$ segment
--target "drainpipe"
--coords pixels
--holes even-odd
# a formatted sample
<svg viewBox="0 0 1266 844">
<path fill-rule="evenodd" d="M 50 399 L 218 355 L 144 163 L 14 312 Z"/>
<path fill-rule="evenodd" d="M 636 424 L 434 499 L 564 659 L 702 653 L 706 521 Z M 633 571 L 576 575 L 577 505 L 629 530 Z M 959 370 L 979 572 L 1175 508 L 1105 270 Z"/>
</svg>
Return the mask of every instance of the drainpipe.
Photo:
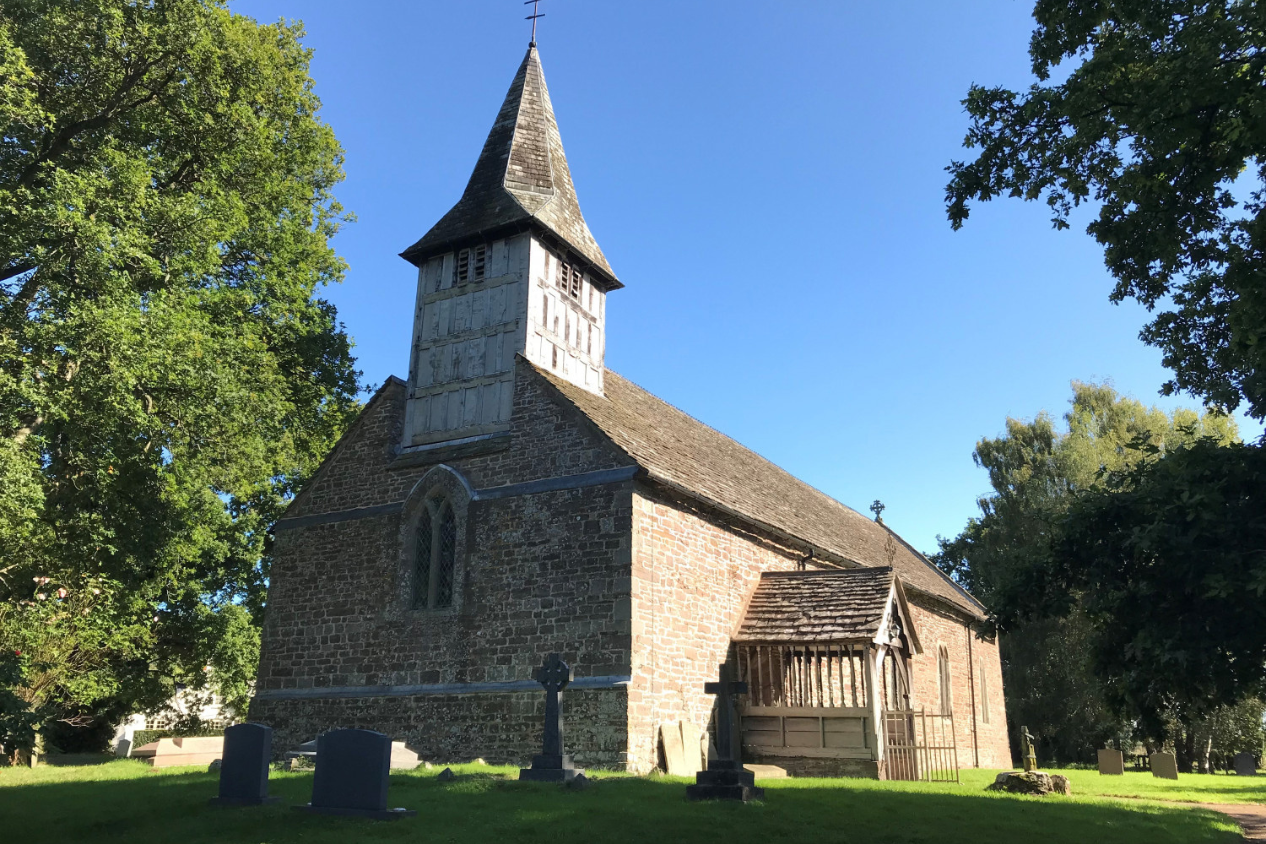
<svg viewBox="0 0 1266 844">
<path fill-rule="evenodd" d="M 977 714 L 975 680 L 975 668 L 972 630 L 970 624 L 965 624 L 965 631 L 967 635 L 969 658 L 969 682 L 971 705 L 973 750 L 974 768 L 980 768 L 977 724 Z"/>
</svg>

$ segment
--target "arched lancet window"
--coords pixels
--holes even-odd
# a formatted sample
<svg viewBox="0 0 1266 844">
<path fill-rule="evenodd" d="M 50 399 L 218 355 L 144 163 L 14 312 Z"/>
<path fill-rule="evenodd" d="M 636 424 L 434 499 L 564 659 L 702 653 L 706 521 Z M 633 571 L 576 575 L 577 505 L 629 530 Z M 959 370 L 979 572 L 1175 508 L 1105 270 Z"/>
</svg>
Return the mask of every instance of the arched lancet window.
<svg viewBox="0 0 1266 844">
<path fill-rule="evenodd" d="M 949 658 L 947 650 L 943 645 L 938 650 L 938 678 L 941 713 L 948 715 L 952 713 L 951 676 Z"/>
<path fill-rule="evenodd" d="M 414 609 L 445 609 L 452 606 L 453 598 L 457 537 L 456 520 L 451 502 L 445 497 L 436 497 L 427 501 L 418 521 L 415 550 L 413 604 Z"/>
</svg>

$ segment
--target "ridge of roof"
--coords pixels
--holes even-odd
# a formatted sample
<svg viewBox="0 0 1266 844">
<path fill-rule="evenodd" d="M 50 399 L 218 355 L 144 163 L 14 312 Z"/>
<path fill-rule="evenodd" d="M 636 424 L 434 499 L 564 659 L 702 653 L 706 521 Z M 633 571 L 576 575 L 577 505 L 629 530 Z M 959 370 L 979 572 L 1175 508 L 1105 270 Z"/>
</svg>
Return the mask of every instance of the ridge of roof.
<svg viewBox="0 0 1266 844">
<path fill-rule="evenodd" d="M 464 242 L 492 236 L 496 233 L 538 226 L 559 240 L 610 287 L 622 287 L 589 229 L 579 205 L 536 47 L 530 46 L 510 86 L 461 198 L 426 234 L 400 254 L 416 266 L 433 255 L 448 251 Z"/>
<path fill-rule="evenodd" d="M 864 516 L 732 439 L 607 368 L 604 395 L 595 395 L 526 362 L 657 481 L 761 527 L 771 528 L 865 568 L 892 567 L 907 586 L 979 619 L 985 617 L 984 606 L 887 527 Z"/>
</svg>

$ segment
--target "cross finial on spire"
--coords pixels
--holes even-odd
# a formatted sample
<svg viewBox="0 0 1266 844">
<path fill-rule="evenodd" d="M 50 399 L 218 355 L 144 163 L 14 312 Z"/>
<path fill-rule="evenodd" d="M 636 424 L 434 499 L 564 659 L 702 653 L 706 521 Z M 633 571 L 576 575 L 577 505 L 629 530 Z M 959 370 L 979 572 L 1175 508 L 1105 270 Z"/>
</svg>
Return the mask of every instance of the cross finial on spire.
<svg viewBox="0 0 1266 844">
<path fill-rule="evenodd" d="M 545 15 L 539 12 L 539 4 L 540 0 L 524 0 L 524 5 L 533 5 L 533 13 L 525 18 L 532 21 L 532 33 L 530 46 L 536 47 L 536 35 L 537 19 Z"/>
</svg>

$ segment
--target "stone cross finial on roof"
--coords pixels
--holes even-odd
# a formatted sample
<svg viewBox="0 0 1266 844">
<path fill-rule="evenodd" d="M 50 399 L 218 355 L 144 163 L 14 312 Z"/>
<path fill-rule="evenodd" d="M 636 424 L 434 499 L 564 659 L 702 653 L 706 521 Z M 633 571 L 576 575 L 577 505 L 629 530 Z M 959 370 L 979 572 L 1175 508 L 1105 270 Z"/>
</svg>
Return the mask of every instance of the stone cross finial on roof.
<svg viewBox="0 0 1266 844">
<path fill-rule="evenodd" d="M 879 500 L 877 498 L 870 506 L 871 513 L 874 513 L 875 521 L 881 523 L 883 522 L 882 517 L 882 513 L 886 508 L 884 504 Z"/>
<path fill-rule="evenodd" d="M 542 13 L 539 13 L 539 4 L 540 0 L 525 0 L 524 5 L 533 5 L 533 13 L 525 18 L 532 21 L 532 33 L 530 46 L 536 47 L 536 37 L 537 19 L 544 16 Z"/>
</svg>

